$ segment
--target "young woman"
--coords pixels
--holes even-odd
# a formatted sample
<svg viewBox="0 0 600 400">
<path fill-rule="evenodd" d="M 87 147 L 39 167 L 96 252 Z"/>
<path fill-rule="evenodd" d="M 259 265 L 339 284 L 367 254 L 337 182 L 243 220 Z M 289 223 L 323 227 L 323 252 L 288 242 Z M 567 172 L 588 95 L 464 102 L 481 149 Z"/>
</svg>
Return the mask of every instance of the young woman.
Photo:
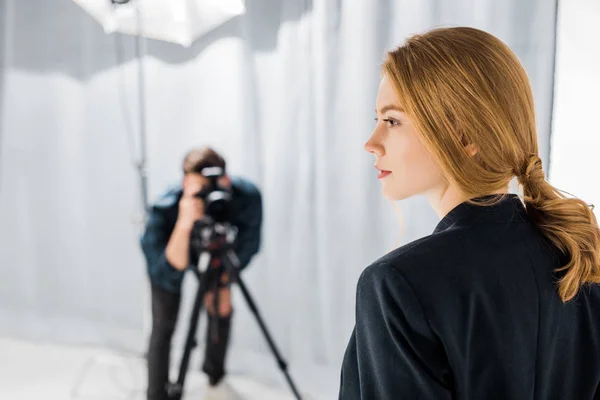
<svg viewBox="0 0 600 400">
<path fill-rule="evenodd" d="M 595 399 L 600 395 L 600 285 L 600 235 L 595 217 L 586 202 L 564 196 L 546 181 L 538 153 L 533 98 L 528 78 L 517 58 L 505 44 L 488 33 L 470 28 L 438 29 L 410 38 L 405 45 L 387 54 L 376 104 L 377 124 L 364 148 L 375 156 L 384 195 L 394 201 L 425 194 L 441 219 L 433 234 L 388 253 L 365 270 L 357 285 L 356 324 L 343 361 L 340 400 L 405 399 L 545 399 Z M 523 198 L 508 193 L 509 183 L 515 176 L 523 188 Z"/>
</svg>

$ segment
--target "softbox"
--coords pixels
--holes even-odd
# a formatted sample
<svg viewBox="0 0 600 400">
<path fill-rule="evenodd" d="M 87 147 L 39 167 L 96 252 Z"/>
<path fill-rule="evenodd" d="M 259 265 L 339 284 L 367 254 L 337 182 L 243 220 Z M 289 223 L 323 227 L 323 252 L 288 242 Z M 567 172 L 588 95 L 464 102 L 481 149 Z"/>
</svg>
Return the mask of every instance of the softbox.
<svg viewBox="0 0 600 400">
<path fill-rule="evenodd" d="M 227 21 L 237 16 L 245 13 L 244 0 L 73 0 L 102 25 L 106 33 L 119 32 L 154 39 L 176 43 L 188 47 L 198 38 Z"/>
</svg>

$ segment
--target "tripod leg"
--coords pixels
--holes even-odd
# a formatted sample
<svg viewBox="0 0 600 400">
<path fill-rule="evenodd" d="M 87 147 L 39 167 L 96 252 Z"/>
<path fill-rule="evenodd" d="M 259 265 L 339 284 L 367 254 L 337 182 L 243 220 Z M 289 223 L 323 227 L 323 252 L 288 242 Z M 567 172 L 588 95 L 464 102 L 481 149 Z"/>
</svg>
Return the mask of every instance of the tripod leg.
<svg viewBox="0 0 600 400">
<path fill-rule="evenodd" d="M 196 332 L 204 298 L 206 291 L 206 283 L 204 279 L 200 279 L 200 273 L 196 270 L 194 270 L 199 279 L 199 284 L 193 307 L 187 338 L 185 343 L 184 352 L 180 366 L 177 382 L 168 386 L 168 392 L 170 400 L 180 400 L 183 393 L 183 389 L 190 360 L 191 352 L 196 346 L 197 344 L 195 337 Z"/>
<path fill-rule="evenodd" d="M 283 359 L 278 350 L 255 304 L 252 297 L 243 281 L 237 272 L 238 272 L 237 266 L 238 262 L 237 258 L 233 252 L 229 251 L 226 258 L 227 269 L 232 274 L 231 279 L 238 284 L 247 303 L 252 312 L 255 316 L 262 332 L 266 339 L 272 352 L 277 360 L 278 364 L 284 375 L 291 389 L 298 400 L 302 399 L 292 379 L 287 370 L 287 364 Z"/>
</svg>

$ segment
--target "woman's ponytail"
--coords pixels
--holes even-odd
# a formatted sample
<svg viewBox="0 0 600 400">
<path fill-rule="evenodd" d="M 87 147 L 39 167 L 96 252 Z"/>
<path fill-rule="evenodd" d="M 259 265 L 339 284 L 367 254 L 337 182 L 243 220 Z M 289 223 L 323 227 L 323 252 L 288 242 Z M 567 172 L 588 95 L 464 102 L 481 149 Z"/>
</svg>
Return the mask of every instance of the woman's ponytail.
<svg viewBox="0 0 600 400">
<path fill-rule="evenodd" d="M 568 198 L 546 181 L 543 172 L 541 160 L 538 156 L 534 156 L 529 159 L 524 167 L 517 172 L 517 177 L 523 188 L 524 200 L 528 215 L 548 239 L 566 256 L 568 263 L 558 270 L 563 272 L 558 289 L 561 299 L 566 302 L 574 298 L 582 286 L 587 283 L 600 283 L 600 233 L 596 218 L 588 204 L 579 199 Z"/>
</svg>

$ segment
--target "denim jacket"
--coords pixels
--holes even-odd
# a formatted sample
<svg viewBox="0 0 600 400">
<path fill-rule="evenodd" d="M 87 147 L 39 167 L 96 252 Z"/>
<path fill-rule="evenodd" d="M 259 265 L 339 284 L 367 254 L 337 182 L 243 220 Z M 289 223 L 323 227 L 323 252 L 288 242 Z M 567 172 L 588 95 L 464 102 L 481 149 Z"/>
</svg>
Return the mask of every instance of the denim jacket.
<svg viewBox="0 0 600 400">
<path fill-rule="evenodd" d="M 147 270 L 152 283 L 168 291 L 176 293 L 180 291 L 184 271 L 177 270 L 166 259 L 165 250 L 178 217 L 178 204 L 183 192 L 181 186 L 177 186 L 168 190 L 160 196 L 157 202 L 150 207 L 149 213 L 144 233 L 141 238 L 141 246 L 147 262 Z M 232 189 L 232 224 L 238 228 L 237 238 L 234 244 L 234 250 L 240 262 L 240 269 L 245 268 L 260 248 L 262 217 L 262 201 L 260 192 L 255 185 L 246 179 L 239 177 L 231 177 Z"/>
</svg>

